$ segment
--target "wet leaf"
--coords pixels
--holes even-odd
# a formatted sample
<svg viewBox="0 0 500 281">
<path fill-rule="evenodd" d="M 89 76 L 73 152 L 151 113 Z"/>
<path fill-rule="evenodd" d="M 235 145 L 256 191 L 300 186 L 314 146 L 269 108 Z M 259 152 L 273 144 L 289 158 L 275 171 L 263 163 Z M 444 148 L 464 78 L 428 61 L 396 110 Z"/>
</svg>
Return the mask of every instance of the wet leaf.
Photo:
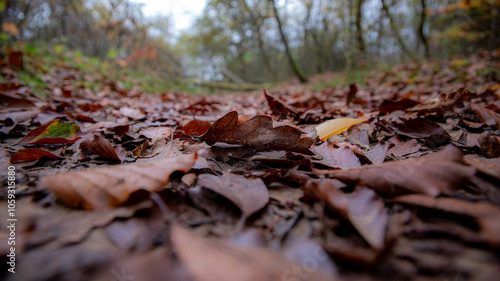
<svg viewBox="0 0 500 281">
<path fill-rule="evenodd" d="M 99 134 L 94 134 L 92 139 L 85 139 L 80 143 L 79 148 L 83 151 L 91 152 L 104 158 L 116 160 L 121 162 L 125 159 L 126 153 L 122 147 L 118 146 L 113 147 L 109 141 Z"/>
<path fill-rule="evenodd" d="M 338 118 L 329 120 L 317 126 L 316 129 L 318 136 L 320 140 L 324 141 L 334 135 L 339 134 L 345 131 L 354 125 L 366 121 L 361 119 L 347 118 Z"/>
<path fill-rule="evenodd" d="M 318 280 L 332 280 L 332 278 L 323 274 L 316 268 L 313 269 L 307 268 L 307 274 L 304 274 L 306 269 L 289 261 L 277 253 L 270 252 L 262 249 L 245 247 L 231 246 L 221 241 L 213 239 L 202 238 L 188 230 L 178 226 L 174 226 L 172 230 L 171 239 L 175 250 L 181 261 L 187 268 L 192 278 L 197 281 L 216 281 L 253 280 L 269 281 L 282 280 L 292 280 L 300 276 L 300 280 Z"/>
<path fill-rule="evenodd" d="M 14 163 L 25 162 L 31 161 L 38 160 L 43 157 L 46 157 L 50 159 L 57 159 L 62 158 L 48 151 L 40 149 L 33 148 L 29 148 L 27 149 L 23 149 L 16 152 L 12 155 L 10 159 L 10 163 Z"/>
<path fill-rule="evenodd" d="M 286 126 L 273 127 L 273 122 L 270 117 L 261 115 L 256 116 L 245 122 L 237 124 L 238 118 L 238 114 L 234 111 L 225 115 L 213 123 L 208 130 L 200 139 L 210 144 L 217 142 L 222 142 L 232 144 L 236 144 L 253 147 L 260 151 L 277 150 L 281 150 L 297 152 L 311 155 L 312 153 L 306 146 L 310 145 L 309 138 L 301 138 L 301 132 L 297 129 L 293 127 L 285 125 Z"/>
<path fill-rule="evenodd" d="M 196 154 L 191 154 L 178 157 L 124 165 L 111 166 L 95 169 L 77 171 L 46 176 L 41 179 L 41 184 L 68 205 L 75 207 L 82 207 L 88 209 L 105 209 L 117 206 L 127 201 L 132 193 L 139 190 L 145 190 L 151 192 L 157 191 L 164 187 L 169 181 L 169 176 L 176 171 L 188 172 L 194 164 L 196 159 Z"/>
<path fill-rule="evenodd" d="M 65 143 L 74 143 L 76 139 L 81 133 L 79 126 L 72 122 L 65 122 L 59 119 L 54 119 L 53 121 L 49 122 L 40 127 L 33 130 L 26 135 L 20 142 L 22 144 L 28 143 L 33 144 L 42 144 Z"/>
</svg>

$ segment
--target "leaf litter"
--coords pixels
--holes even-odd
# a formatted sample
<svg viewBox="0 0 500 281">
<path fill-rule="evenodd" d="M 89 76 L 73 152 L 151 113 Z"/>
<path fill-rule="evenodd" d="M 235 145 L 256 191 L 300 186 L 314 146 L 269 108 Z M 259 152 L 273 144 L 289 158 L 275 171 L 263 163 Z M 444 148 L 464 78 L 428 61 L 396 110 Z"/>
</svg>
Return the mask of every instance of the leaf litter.
<svg viewBox="0 0 500 281">
<path fill-rule="evenodd" d="M 294 85 L 259 92 L 197 97 L 178 92 L 159 94 L 128 92 L 98 76 L 91 78 L 101 82 L 100 89 L 73 88 L 80 70 L 69 67 L 60 75 L 48 76 L 53 94 L 35 99 L 29 86 L 21 85 L 14 70 L 0 85 L 0 118 L 2 167 L 16 167 L 16 198 L 19 206 L 18 245 L 20 280 L 111 280 L 125 265 L 138 278 L 150 280 L 273 280 L 287 278 L 298 280 L 485 280 L 498 272 L 500 193 L 499 176 L 498 83 L 483 75 L 473 75 L 460 81 L 450 72 L 463 70 L 451 65 L 441 72 L 442 65 L 427 63 L 407 65 L 385 72 L 363 84 L 327 86 L 315 91 Z M 481 65 L 486 57 L 498 66 L 498 52 L 492 52 L 487 56 L 474 56 L 469 67 Z M 8 192 L 4 188 L 0 204 L 7 209 Z M 0 246 L 1 255 L 5 257 L 9 249 Z M 44 268 L 43 272 L 30 273 L 32 268 Z M 7 229 L 2 229 L 0 237 L 8 237 Z M 411 82 L 416 72 L 420 84 Z"/>
</svg>

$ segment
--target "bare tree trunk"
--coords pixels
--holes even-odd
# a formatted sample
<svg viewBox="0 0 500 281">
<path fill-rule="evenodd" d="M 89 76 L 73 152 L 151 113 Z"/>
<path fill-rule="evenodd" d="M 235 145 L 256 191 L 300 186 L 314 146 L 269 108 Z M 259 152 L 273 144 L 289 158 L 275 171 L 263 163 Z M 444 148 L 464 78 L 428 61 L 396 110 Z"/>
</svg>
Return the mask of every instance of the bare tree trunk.
<svg viewBox="0 0 500 281">
<path fill-rule="evenodd" d="M 420 20 L 418 28 L 418 38 L 420 42 L 424 47 L 425 58 L 429 58 L 430 57 L 430 53 L 429 49 L 428 40 L 424 32 L 424 27 L 426 19 L 426 14 L 427 10 L 426 5 L 426 0 L 421 0 L 421 7 Z"/>
<path fill-rule="evenodd" d="M 294 73 L 300 81 L 301 83 L 305 83 L 307 82 L 307 78 L 296 62 L 293 58 L 285 35 L 283 31 L 282 24 L 277 10 L 276 5 L 274 0 L 270 0 L 272 4 L 275 16 L 276 19 L 278 24 L 279 30 L 282 40 L 283 43 L 285 47 L 285 51 L 288 58 L 290 64 Z"/>
<path fill-rule="evenodd" d="M 406 45 L 399 32 L 399 30 L 392 16 L 389 11 L 389 9 L 386 3 L 386 0 L 381 0 L 382 4 L 382 8 L 386 15 L 389 20 L 391 29 L 394 34 L 395 35 L 401 47 L 402 51 L 406 54 L 413 60 L 415 60 L 415 56 L 414 55 Z"/>
<path fill-rule="evenodd" d="M 362 7 L 364 0 L 357 0 L 356 5 L 356 17 L 355 21 L 356 33 L 356 37 L 358 48 L 363 56 L 366 52 L 365 42 L 364 41 L 362 29 Z"/>
</svg>

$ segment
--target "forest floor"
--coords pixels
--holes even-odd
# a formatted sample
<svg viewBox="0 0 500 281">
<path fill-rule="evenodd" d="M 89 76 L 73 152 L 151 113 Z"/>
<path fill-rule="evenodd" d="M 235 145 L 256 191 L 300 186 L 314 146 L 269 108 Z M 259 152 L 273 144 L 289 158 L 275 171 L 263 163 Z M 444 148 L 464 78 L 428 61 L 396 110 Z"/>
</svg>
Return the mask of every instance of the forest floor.
<svg viewBox="0 0 500 281">
<path fill-rule="evenodd" d="M 45 70 L 40 76 L 50 93 L 45 98 L 34 95 L 32 87 L 21 81 L 22 53 L 11 52 L 1 67 L 1 74 L 5 82 L 0 84 L 0 164 L 2 188 L 0 192 L 0 258 L 3 278 L 7 280 L 98 280 L 102 281 L 177 280 L 214 281 L 233 280 L 493 280 L 500 275 L 500 54 L 499 50 L 448 61 L 409 63 L 376 74 L 359 84 L 333 83 L 334 74 L 316 77 L 310 85 L 290 84 L 257 92 L 219 95 L 192 95 L 175 92 L 148 95 L 135 88 L 125 90 L 121 83 L 62 64 Z M 87 88 L 89 81 L 98 88 Z"/>
</svg>

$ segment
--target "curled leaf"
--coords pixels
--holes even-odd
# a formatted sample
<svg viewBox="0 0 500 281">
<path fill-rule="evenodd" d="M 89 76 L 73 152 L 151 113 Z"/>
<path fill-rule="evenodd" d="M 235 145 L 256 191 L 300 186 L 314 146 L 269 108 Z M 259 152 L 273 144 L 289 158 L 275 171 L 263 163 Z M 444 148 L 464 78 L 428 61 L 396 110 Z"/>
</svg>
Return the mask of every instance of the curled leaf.
<svg viewBox="0 0 500 281">
<path fill-rule="evenodd" d="M 169 181 L 170 175 L 176 171 L 188 172 L 194 165 L 196 158 L 196 154 L 190 154 L 177 157 L 125 165 L 110 166 L 102 168 L 64 173 L 46 176 L 41 179 L 41 184 L 53 193 L 64 202 L 69 205 L 75 207 L 83 207 L 87 209 L 105 209 L 117 206 L 127 201 L 132 193 L 142 189 L 151 192 L 159 190 L 165 186 Z"/>
<path fill-rule="evenodd" d="M 104 158 L 116 160 L 122 162 L 126 156 L 126 152 L 119 146 L 113 147 L 110 142 L 101 135 L 97 134 L 94 134 L 93 139 L 87 139 L 83 140 L 79 147 L 82 150 L 91 152 Z"/>
<path fill-rule="evenodd" d="M 345 131 L 354 125 L 365 121 L 366 120 L 351 118 L 338 118 L 329 120 L 317 126 L 316 129 L 319 138 L 323 141 L 327 139 L 336 134 L 339 134 Z"/>
</svg>

